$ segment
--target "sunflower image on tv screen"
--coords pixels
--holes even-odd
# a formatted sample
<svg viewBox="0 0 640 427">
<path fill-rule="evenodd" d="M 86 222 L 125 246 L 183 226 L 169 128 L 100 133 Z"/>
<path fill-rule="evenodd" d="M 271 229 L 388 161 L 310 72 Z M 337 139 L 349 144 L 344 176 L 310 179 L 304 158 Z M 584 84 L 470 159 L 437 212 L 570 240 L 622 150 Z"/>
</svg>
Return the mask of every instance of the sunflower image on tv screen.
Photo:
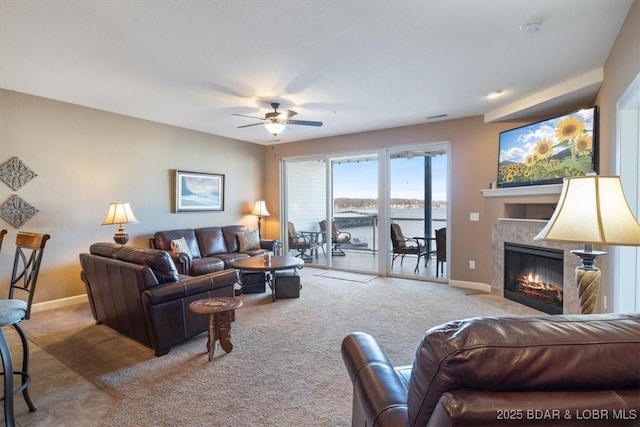
<svg viewBox="0 0 640 427">
<path fill-rule="evenodd" d="M 500 133 L 500 155 L 498 171 L 498 184 L 503 187 L 517 185 L 540 184 L 561 182 L 563 177 L 567 177 L 584 175 L 594 170 L 594 129 L 595 107 L 594 107 Z"/>
</svg>

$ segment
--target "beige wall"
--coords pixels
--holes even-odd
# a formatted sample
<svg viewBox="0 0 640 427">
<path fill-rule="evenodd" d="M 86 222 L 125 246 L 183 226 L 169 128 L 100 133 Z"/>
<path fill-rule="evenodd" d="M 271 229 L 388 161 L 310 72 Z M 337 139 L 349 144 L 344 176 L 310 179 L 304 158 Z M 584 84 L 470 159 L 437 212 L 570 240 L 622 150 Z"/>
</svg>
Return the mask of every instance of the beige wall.
<svg viewBox="0 0 640 427">
<path fill-rule="evenodd" d="M 131 238 L 129 244 L 148 247 L 148 238 L 157 230 L 243 223 L 255 227 L 256 218 L 248 215 L 250 204 L 262 197 L 263 159 L 264 147 L 249 143 L 205 134 L 8 91 L 0 90 L 0 164 L 16 155 L 39 176 L 15 192 L 0 182 L 0 204 L 16 193 L 40 211 L 19 230 L 51 234 L 52 238 L 47 244 L 35 299 L 39 302 L 84 294 L 84 286 L 79 277 L 78 253 L 86 251 L 90 244 L 97 241 L 111 241 L 117 226 L 100 226 L 110 202 L 120 199 L 130 202 L 140 223 L 125 226 Z M 172 169 L 226 174 L 225 212 L 172 213 Z M 0 220 L 0 227 L 10 230 L 0 253 L 0 294 L 6 294 L 12 263 L 16 230 L 8 223 Z"/>
</svg>

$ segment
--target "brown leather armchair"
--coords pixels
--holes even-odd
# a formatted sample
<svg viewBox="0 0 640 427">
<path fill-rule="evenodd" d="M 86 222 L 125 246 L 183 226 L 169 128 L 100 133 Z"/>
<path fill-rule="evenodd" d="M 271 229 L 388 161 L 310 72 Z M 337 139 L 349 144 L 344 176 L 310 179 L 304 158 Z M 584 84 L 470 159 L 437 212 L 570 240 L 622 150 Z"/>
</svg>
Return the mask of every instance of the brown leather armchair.
<svg viewBox="0 0 640 427">
<path fill-rule="evenodd" d="M 342 356 L 353 384 L 352 426 L 425 426 L 429 427 L 514 425 L 521 426 L 633 426 L 640 422 L 640 314 L 599 314 L 595 315 L 553 315 L 518 317 L 484 317 L 451 322 L 429 330 L 417 350 L 413 366 L 393 367 L 382 349 L 370 335 L 363 333 L 350 334 L 342 342 Z"/>
<path fill-rule="evenodd" d="M 235 270 L 229 269 L 193 277 L 178 274 L 175 264 L 167 251 L 126 246 L 108 242 L 91 244 L 89 252 L 80 254 L 81 278 L 85 284 L 93 316 L 97 321 L 155 350 L 156 357 L 169 353 L 171 347 L 207 330 L 208 326 L 207 317 L 193 313 L 188 308 L 190 303 L 199 299 L 220 296 L 233 296 L 237 275 Z"/>
</svg>

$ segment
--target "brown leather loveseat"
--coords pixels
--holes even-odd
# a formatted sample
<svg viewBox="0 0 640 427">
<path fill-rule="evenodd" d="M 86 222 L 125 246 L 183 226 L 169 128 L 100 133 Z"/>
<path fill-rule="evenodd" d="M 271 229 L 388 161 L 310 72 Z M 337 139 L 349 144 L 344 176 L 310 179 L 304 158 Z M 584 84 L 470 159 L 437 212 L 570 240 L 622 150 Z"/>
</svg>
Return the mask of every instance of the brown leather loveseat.
<svg viewBox="0 0 640 427">
<path fill-rule="evenodd" d="M 475 318 L 447 323 L 429 330 L 419 346 L 412 366 L 393 368 L 382 349 L 369 334 L 353 332 L 342 341 L 342 356 L 353 384 L 353 426 L 475 426 L 636 426 L 640 424 L 640 314 L 600 314 L 583 315 Z"/>
<path fill-rule="evenodd" d="M 171 347 L 207 330 L 208 326 L 207 317 L 190 312 L 188 305 L 197 299 L 219 296 L 233 296 L 237 275 L 236 270 L 226 270 L 194 277 L 179 275 L 173 260 L 166 251 L 143 248 L 136 248 L 113 243 L 93 243 L 88 253 L 79 254 L 82 269 L 81 278 L 85 284 L 93 316 L 97 321 L 155 350 L 155 356 L 167 354 Z"/>
</svg>

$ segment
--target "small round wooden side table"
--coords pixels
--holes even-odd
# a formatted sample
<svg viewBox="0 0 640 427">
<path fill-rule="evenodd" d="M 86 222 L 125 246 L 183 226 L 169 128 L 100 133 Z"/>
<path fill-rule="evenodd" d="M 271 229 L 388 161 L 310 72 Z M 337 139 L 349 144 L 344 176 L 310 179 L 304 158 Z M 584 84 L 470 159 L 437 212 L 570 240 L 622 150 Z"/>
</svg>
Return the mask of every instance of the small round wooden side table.
<svg viewBox="0 0 640 427">
<path fill-rule="evenodd" d="M 191 303 L 189 306 L 190 311 L 199 314 L 204 314 L 209 315 L 208 324 L 208 335 L 207 348 L 209 361 L 213 360 L 216 339 L 219 340 L 221 348 L 227 353 L 231 352 L 233 348 L 231 341 L 231 324 L 232 312 L 236 309 L 242 307 L 242 301 L 234 297 L 214 297 L 197 300 Z"/>
</svg>

